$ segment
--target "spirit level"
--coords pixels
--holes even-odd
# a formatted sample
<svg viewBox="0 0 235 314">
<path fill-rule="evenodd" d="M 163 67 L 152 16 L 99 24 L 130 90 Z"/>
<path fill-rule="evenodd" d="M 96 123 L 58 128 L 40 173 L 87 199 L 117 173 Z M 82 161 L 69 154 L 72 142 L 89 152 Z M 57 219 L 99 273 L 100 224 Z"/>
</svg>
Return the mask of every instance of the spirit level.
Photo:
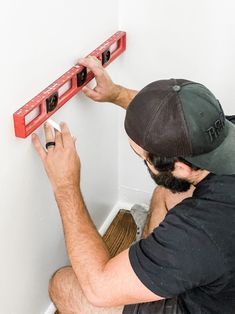
<svg viewBox="0 0 235 314">
<path fill-rule="evenodd" d="M 94 78 L 94 74 L 82 66 L 78 65 L 75 65 L 58 79 L 13 114 L 15 133 L 16 137 L 25 138 L 29 135 L 36 129 L 60 108 L 77 93 L 89 82 Z M 112 36 L 96 49 L 88 55 L 97 57 L 101 61 L 104 68 L 117 58 L 126 48 L 126 32 L 119 31 Z"/>
</svg>

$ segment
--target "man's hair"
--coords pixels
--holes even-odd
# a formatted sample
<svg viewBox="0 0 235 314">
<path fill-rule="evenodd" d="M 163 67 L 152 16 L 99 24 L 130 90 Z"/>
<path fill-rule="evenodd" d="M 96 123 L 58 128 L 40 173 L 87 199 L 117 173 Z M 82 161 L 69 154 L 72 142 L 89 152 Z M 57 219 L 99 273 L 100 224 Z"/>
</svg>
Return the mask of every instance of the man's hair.
<svg viewBox="0 0 235 314">
<path fill-rule="evenodd" d="M 194 170 L 198 170 L 202 169 L 198 167 L 185 160 L 184 158 L 180 157 L 158 157 L 151 153 L 148 154 L 148 159 L 158 171 L 173 171 L 175 167 L 175 162 L 178 161 L 182 162 L 187 165 Z"/>
</svg>

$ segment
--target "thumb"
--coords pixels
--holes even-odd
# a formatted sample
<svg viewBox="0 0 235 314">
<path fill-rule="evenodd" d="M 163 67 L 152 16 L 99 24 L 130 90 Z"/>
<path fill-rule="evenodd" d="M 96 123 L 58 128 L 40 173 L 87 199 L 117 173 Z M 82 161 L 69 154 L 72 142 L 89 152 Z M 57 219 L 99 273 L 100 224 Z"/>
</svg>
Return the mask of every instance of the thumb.
<svg viewBox="0 0 235 314">
<path fill-rule="evenodd" d="M 90 98 L 94 100 L 97 100 L 98 93 L 94 90 L 86 86 L 82 88 L 82 90 L 85 95 Z"/>
</svg>

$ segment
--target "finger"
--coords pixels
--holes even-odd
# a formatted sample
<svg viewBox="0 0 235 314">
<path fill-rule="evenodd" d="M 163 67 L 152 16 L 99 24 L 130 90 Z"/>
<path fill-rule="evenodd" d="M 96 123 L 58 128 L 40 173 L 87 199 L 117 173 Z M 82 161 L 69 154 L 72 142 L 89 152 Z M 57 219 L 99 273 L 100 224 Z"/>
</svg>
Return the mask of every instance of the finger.
<svg viewBox="0 0 235 314">
<path fill-rule="evenodd" d="M 32 134 L 32 142 L 37 152 L 43 161 L 45 159 L 47 154 L 39 139 L 39 138 L 36 134 Z"/>
<path fill-rule="evenodd" d="M 46 122 L 44 125 L 45 139 L 47 144 L 49 142 L 53 142 L 55 141 L 55 137 L 52 127 Z M 48 150 L 52 150 L 54 149 L 54 145 L 52 145 L 48 147 L 47 150 L 50 151 Z"/>
<path fill-rule="evenodd" d="M 98 88 L 106 87 L 106 85 L 112 83 L 112 81 L 105 69 L 103 67 L 100 60 L 92 56 L 88 56 L 87 58 L 81 59 L 80 58 L 82 65 L 83 65 L 91 70 L 95 76 L 95 78 L 97 85 L 94 89 L 92 89 L 86 86 L 83 89 L 84 94 L 92 99 L 96 101 L 101 101 L 101 96 L 98 92 Z"/>
<path fill-rule="evenodd" d="M 92 56 L 87 56 L 89 57 L 85 58 L 79 60 L 79 64 L 82 65 L 86 67 L 93 72 L 97 80 L 98 78 L 98 81 L 100 77 L 103 76 L 104 72 L 104 69 L 101 63 L 96 57 Z"/>
<path fill-rule="evenodd" d="M 99 59 L 93 56 L 89 56 L 85 58 L 81 58 L 78 60 L 78 64 L 83 66 L 86 67 L 91 68 L 97 65 L 98 64 L 102 66 L 102 65 Z"/>
<path fill-rule="evenodd" d="M 73 146 L 74 148 L 74 143 L 73 138 L 68 127 L 66 123 L 62 122 L 60 124 L 62 137 L 64 148 Z"/>
<path fill-rule="evenodd" d="M 63 147 L 63 143 L 62 136 L 61 132 L 60 132 L 56 130 L 55 131 L 55 138 L 56 148 L 59 148 Z"/>
<path fill-rule="evenodd" d="M 85 95 L 90 98 L 94 100 L 98 100 L 99 95 L 95 90 L 90 88 L 86 86 L 82 88 L 82 90 Z"/>
<path fill-rule="evenodd" d="M 77 64 L 82 66 L 87 67 L 88 65 L 87 58 L 81 58 L 79 59 Z"/>
<path fill-rule="evenodd" d="M 76 150 L 76 144 L 77 138 L 74 136 L 72 136 L 73 140 L 73 143 Z"/>
</svg>

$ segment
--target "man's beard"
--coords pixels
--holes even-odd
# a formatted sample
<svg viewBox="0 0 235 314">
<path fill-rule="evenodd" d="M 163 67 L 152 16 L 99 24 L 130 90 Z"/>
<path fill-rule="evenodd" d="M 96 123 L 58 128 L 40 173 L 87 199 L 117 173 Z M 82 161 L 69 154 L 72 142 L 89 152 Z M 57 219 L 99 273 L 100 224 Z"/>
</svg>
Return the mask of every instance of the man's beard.
<svg viewBox="0 0 235 314">
<path fill-rule="evenodd" d="M 189 190 L 191 185 L 192 184 L 188 181 L 187 180 L 174 177 L 171 171 L 159 171 L 159 173 L 158 174 L 154 174 L 149 167 L 146 161 L 147 160 L 144 160 L 145 164 L 146 165 L 151 177 L 157 185 L 163 186 L 168 189 L 172 191 L 174 193 L 185 192 Z"/>
</svg>

